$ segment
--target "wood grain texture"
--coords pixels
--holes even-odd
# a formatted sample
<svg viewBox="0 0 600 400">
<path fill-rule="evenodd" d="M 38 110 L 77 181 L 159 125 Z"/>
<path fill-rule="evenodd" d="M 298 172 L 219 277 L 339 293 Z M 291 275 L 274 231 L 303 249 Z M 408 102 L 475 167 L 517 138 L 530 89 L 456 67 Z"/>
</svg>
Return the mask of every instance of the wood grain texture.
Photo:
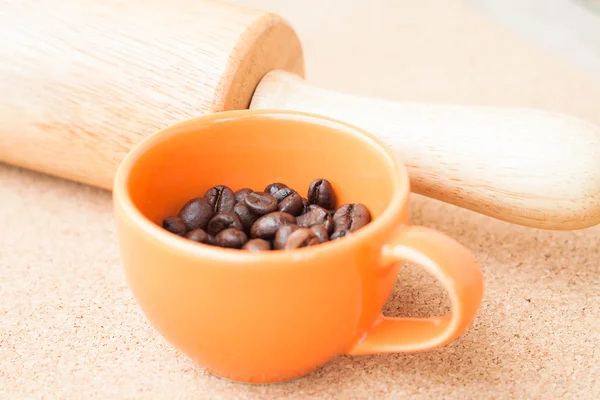
<svg viewBox="0 0 600 400">
<path fill-rule="evenodd" d="M 100 187 L 110 189 L 117 166 L 129 149 L 147 135 L 175 122 L 210 112 L 247 107 L 256 85 L 265 73 L 274 68 L 282 68 L 302 76 L 304 71 L 301 45 L 294 31 L 278 16 L 264 11 L 205 0 L 190 2 L 97 0 L 49 2 L 32 0 L 7 0 L 0 5 L 0 53 L 0 161 L 17 165 Z"/>
<path fill-rule="evenodd" d="M 282 71 L 272 71 L 261 81 L 252 100 L 251 108 L 290 109 L 322 114 L 351 123 L 374 134 L 390 145 L 401 160 L 409 167 L 413 192 L 425 195 L 506 221 L 528 226 L 547 229 L 583 229 L 600 223 L 600 129 L 588 122 L 564 115 L 531 109 L 515 108 L 473 107 L 385 101 L 380 99 L 356 96 L 330 91 L 315 87 L 296 76 Z"/>
</svg>

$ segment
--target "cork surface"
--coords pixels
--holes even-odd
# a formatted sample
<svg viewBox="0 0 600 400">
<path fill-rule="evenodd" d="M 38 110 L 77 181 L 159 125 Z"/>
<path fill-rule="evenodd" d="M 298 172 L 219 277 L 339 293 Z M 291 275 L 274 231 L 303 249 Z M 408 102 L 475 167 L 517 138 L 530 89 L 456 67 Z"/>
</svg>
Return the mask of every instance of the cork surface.
<svg viewBox="0 0 600 400">
<path fill-rule="evenodd" d="M 420 196 L 412 196 L 412 223 L 433 227 L 458 239 L 473 250 L 482 265 L 486 283 L 485 299 L 477 319 L 465 335 L 444 348 L 418 354 L 354 357 L 340 356 L 310 376 L 286 384 L 252 386 L 234 383 L 210 375 L 172 348 L 146 322 L 127 287 L 118 254 L 109 192 L 0 164 L 0 300 L 0 399 L 263 399 L 378 399 L 553 398 L 592 399 L 600 396 L 600 227 L 574 232 L 549 232 L 512 225 Z M 457 61 L 450 62 L 444 78 L 441 67 L 423 63 L 419 79 L 397 75 L 411 61 L 400 58 L 401 52 L 381 39 L 382 32 L 398 32 L 417 24 L 409 15 L 423 15 L 441 1 L 374 1 L 344 6 L 344 0 L 323 2 L 249 1 L 238 2 L 268 8 L 288 18 L 298 29 L 306 51 L 308 80 L 330 88 L 402 99 L 409 92 L 410 96 L 459 102 L 474 101 L 503 104 L 536 102 L 534 85 L 528 98 L 504 94 L 488 69 L 478 71 L 464 54 L 463 64 L 472 76 L 462 76 Z M 440 285 L 414 265 L 402 269 L 396 288 L 384 311 L 389 316 L 425 316 L 447 311 L 449 303 Z M 422 21 L 432 27 L 427 42 L 451 52 L 442 30 L 444 15 L 434 14 L 439 23 Z M 590 110 L 590 97 L 599 94 L 586 85 L 589 97 L 564 97 L 565 107 L 584 115 Z M 427 59 L 431 49 L 412 49 L 420 63 Z M 446 85 L 480 81 L 453 93 Z M 548 108 L 560 108 L 559 95 L 552 91 L 553 102 Z M 561 82 L 555 91 L 567 90 L 567 83 Z M 586 77 L 568 79 L 586 82 Z M 432 78 L 425 78 L 428 67 Z M 332 49 L 340 50 L 334 58 Z"/>
</svg>

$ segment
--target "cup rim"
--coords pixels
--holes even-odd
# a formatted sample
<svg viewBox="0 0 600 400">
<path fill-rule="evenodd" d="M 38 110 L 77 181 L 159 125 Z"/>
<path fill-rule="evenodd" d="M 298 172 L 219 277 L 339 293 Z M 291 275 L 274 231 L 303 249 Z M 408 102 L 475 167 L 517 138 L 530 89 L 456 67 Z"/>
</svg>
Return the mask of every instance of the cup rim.
<svg viewBox="0 0 600 400">
<path fill-rule="evenodd" d="M 166 246 L 175 251 L 186 253 L 192 256 L 217 260 L 241 262 L 254 262 L 262 260 L 277 261 L 289 261 L 297 257 L 310 258 L 334 251 L 341 251 L 345 248 L 352 247 L 357 243 L 366 240 L 376 232 L 394 229 L 389 226 L 397 222 L 398 216 L 407 205 L 410 193 L 409 175 L 406 167 L 383 141 L 365 130 L 348 123 L 322 115 L 307 112 L 265 109 L 258 110 L 244 109 L 245 110 L 222 111 L 191 118 L 168 126 L 148 136 L 133 146 L 118 166 L 113 185 L 113 197 L 114 207 L 118 204 L 123 212 L 130 221 L 158 244 Z M 192 127 L 235 119 L 252 118 L 257 116 L 281 118 L 318 124 L 325 124 L 332 128 L 357 137 L 373 147 L 388 158 L 397 177 L 393 194 L 388 204 L 381 214 L 365 226 L 340 240 L 323 243 L 319 245 L 300 248 L 290 252 L 282 251 L 271 251 L 256 253 L 234 249 L 223 248 L 194 242 L 172 234 L 148 219 L 134 204 L 129 193 L 128 184 L 131 171 L 144 153 L 151 148 Z"/>
</svg>

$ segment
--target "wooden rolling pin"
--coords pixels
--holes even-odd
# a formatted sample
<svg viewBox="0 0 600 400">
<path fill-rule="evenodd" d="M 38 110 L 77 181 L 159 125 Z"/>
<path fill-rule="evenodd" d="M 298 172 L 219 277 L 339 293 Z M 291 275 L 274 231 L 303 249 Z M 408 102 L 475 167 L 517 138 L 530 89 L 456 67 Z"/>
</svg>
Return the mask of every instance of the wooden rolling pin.
<svg viewBox="0 0 600 400">
<path fill-rule="evenodd" d="M 176 0 L 65 0 L 58 2 L 27 0 L 4 0 L 0 6 L 0 161 L 109 189 L 117 166 L 131 147 L 146 136 L 173 123 L 210 112 L 247 108 L 293 109 L 326 115 L 360 126 L 385 140 L 410 169 L 412 191 L 512 223 L 544 229 L 581 229 L 600 223 L 600 129 L 582 120 L 535 110 L 452 106 L 395 102 L 336 93 L 307 85 L 301 43 L 294 30 L 282 18 L 271 13 L 207 0 L 184 1 Z"/>
</svg>

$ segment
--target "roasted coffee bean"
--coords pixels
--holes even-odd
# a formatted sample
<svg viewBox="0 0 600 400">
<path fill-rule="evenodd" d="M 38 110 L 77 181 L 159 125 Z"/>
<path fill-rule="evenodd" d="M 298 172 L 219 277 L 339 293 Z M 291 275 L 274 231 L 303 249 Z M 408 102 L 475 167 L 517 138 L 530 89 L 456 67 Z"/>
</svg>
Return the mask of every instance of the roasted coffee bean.
<svg viewBox="0 0 600 400">
<path fill-rule="evenodd" d="M 323 224 L 317 224 L 319 225 L 314 225 L 309 228 L 316 234 L 316 235 L 321 243 L 325 242 L 329 240 L 329 236 L 327 230 Z"/>
<path fill-rule="evenodd" d="M 250 211 L 257 215 L 261 216 L 273 212 L 277 210 L 278 204 L 277 200 L 271 194 L 263 192 L 255 192 L 250 194 L 245 198 L 244 202 L 248 207 Z"/>
<path fill-rule="evenodd" d="M 274 238 L 273 243 L 273 247 L 275 250 L 279 250 L 283 249 L 290 235 L 296 230 L 300 228 L 297 224 L 287 224 L 281 226 L 277 231 Z"/>
<path fill-rule="evenodd" d="M 293 190 L 289 188 L 284 188 L 276 192 L 274 196 L 278 202 L 278 211 L 286 212 L 295 216 L 299 216 L 303 208 L 302 197 L 298 193 Z"/>
<path fill-rule="evenodd" d="M 333 217 L 334 227 L 334 231 L 346 230 L 352 232 L 353 232 L 368 224 L 371 219 L 368 209 L 362 204 L 345 204 L 336 211 Z"/>
<path fill-rule="evenodd" d="M 290 214 L 282 212 L 273 212 L 259 218 L 252 226 L 250 232 L 252 238 L 261 238 L 267 240 L 272 240 L 274 237 L 276 232 L 282 225 L 289 224 L 296 224 L 296 218 Z"/>
<path fill-rule="evenodd" d="M 304 228 L 299 228 L 290 235 L 284 247 L 285 250 L 290 250 L 320 244 L 320 240 L 312 230 Z"/>
<path fill-rule="evenodd" d="M 271 250 L 271 243 L 268 241 L 261 239 L 251 239 L 243 245 L 242 249 L 247 250 L 251 252 L 261 252 Z"/>
<path fill-rule="evenodd" d="M 300 215 L 303 210 L 302 200 L 300 196 L 295 193 L 285 199 L 279 203 L 278 208 L 279 211 L 286 212 L 292 215 L 296 216 Z"/>
<path fill-rule="evenodd" d="M 215 242 L 217 246 L 228 248 L 234 248 L 238 249 L 242 247 L 246 243 L 247 239 L 247 235 L 243 231 L 236 229 L 232 228 L 228 228 L 218 233 L 215 238 Z"/>
<path fill-rule="evenodd" d="M 312 182 L 309 187 L 308 194 L 308 200 L 311 204 L 315 204 L 320 206 L 328 210 L 331 209 L 335 209 L 336 205 L 336 196 L 332 186 L 328 180 L 322 179 L 317 179 Z"/>
<path fill-rule="evenodd" d="M 342 230 L 334 232 L 330 237 L 330 240 L 336 240 L 341 238 L 345 236 L 347 236 L 351 234 L 349 231 L 343 230 Z"/>
<path fill-rule="evenodd" d="M 202 229 L 196 229 L 187 233 L 186 238 L 187 238 L 193 241 L 201 243 L 208 243 L 210 238 L 209 237 L 208 233 Z"/>
<path fill-rule="evenodd" d="M 236 204 L 234 208 L 234 212 L 239 218 L 242 223 L 245 232 L 248 233 L 252 225 L 258 217 L 254 214 L 249 209 L 244 201 L 241 201 Z"/>
<path fill-rule="evenodd" d="M 315 204 L 310 204 L 307 209 L 307 212 L 309 212 L 316 209 L 320 209 L 328 212 L 329 214 L 329 211 L 320 206 L 319 206 Z"/>
<path fill-rule="evenodd" d="M 235 196 L 236 202 L 240 202 L 243 201 L 248 194 L 253 193 L 253 190 L 248 188 L 244 188 L 235 192 Z"/>
<path fill-rule="evenodd" d="M 162 227 L 168 231 L 180 236 L 186 235 L 187 230 L 186 226 L 184 222 L 180 217 L 176 216 L 170 216 L 165 218 L 162 223 Z"/>
<path fill-rule="evenodd" d="M 162 223 L 164 229 L 193 241 L 222 247 L 241 248 L 253 252 L 292 249 L 315 245 L 347 236 L 371 222 L 371 216 L 367 208 L 359 203 L 345 204 L 337 209 L 337 199 L 330 182 L 324 179 L 316 179 L 310 185 L 307 198 L 303 198 L 297 191 L 283 183 L 278 182 L 268 185 L 263 192 L 255 192 L 250 188 L 243 188 L 234 192 L 226 185 L 217 185 L 208 190 L 203 197 L 190 200 L 183 206 L 178 215 L 165 218 Z"/>
<path fill-rule="evenodd" d="M 223 185 L 219 185 L 210 189 L 205 193 L 204 198 L 211 206 L 215 214 L 221 213 L 232 212 L 234 207 L 236 203 L 235 196 L 234 192 L 228 187 Z"/>
<path fill-rule="evenodd" d="M 265 188 L 264 192 L 268 193 L 272 195 L 279 190 L 287 187 L 288 186 L 282 183 L 272 183 Z"/>
<path fill-rule="evenodd" d="M 333 231 L 333 222 L 331 214 L 325 209 L 317 205 L 311 204 L 308 208 L 307 212 L 297 217 L 297 224 L 302 227 L 306 228 L 310 228 L 314 225 L 323 224 L 329 234 Z"/>
<path fill-rule="evenodd" d="M 236 214 L 232 212 L 222 213 L 216 215 L 212 218 L 208 224 L 207 229 L 207 234 L 215 236 L 220 232 L 224 230 L 232 228 L 232 229 L 243 230 L 243 225 L 240 219 Z"/>
<path fill-rule="evenodd" d="M 300 213 L 300 215 L 307 213 L 309 210 L 310 204 L 308 200 L 304 198 L 302 198 L 302 209 Z"/>
<path fill-rule="evenodd" d="M 196 198 L 187 202 L 180 211 L 179 216 L 185 224 L 188 230 L 201 229 L 205 229 L 208 223 L 214 215 L 214 212 L 210 204 L 204 198 Z"/>
<path fill-rule="evenodd" d="M 284 188 L 280 189 L 273 193 L 272 192 L 273 197 L 275 197 L 278 202 L 280 202 L 284 199 L 296 191 L 288 187 Z"/>
</svg>

